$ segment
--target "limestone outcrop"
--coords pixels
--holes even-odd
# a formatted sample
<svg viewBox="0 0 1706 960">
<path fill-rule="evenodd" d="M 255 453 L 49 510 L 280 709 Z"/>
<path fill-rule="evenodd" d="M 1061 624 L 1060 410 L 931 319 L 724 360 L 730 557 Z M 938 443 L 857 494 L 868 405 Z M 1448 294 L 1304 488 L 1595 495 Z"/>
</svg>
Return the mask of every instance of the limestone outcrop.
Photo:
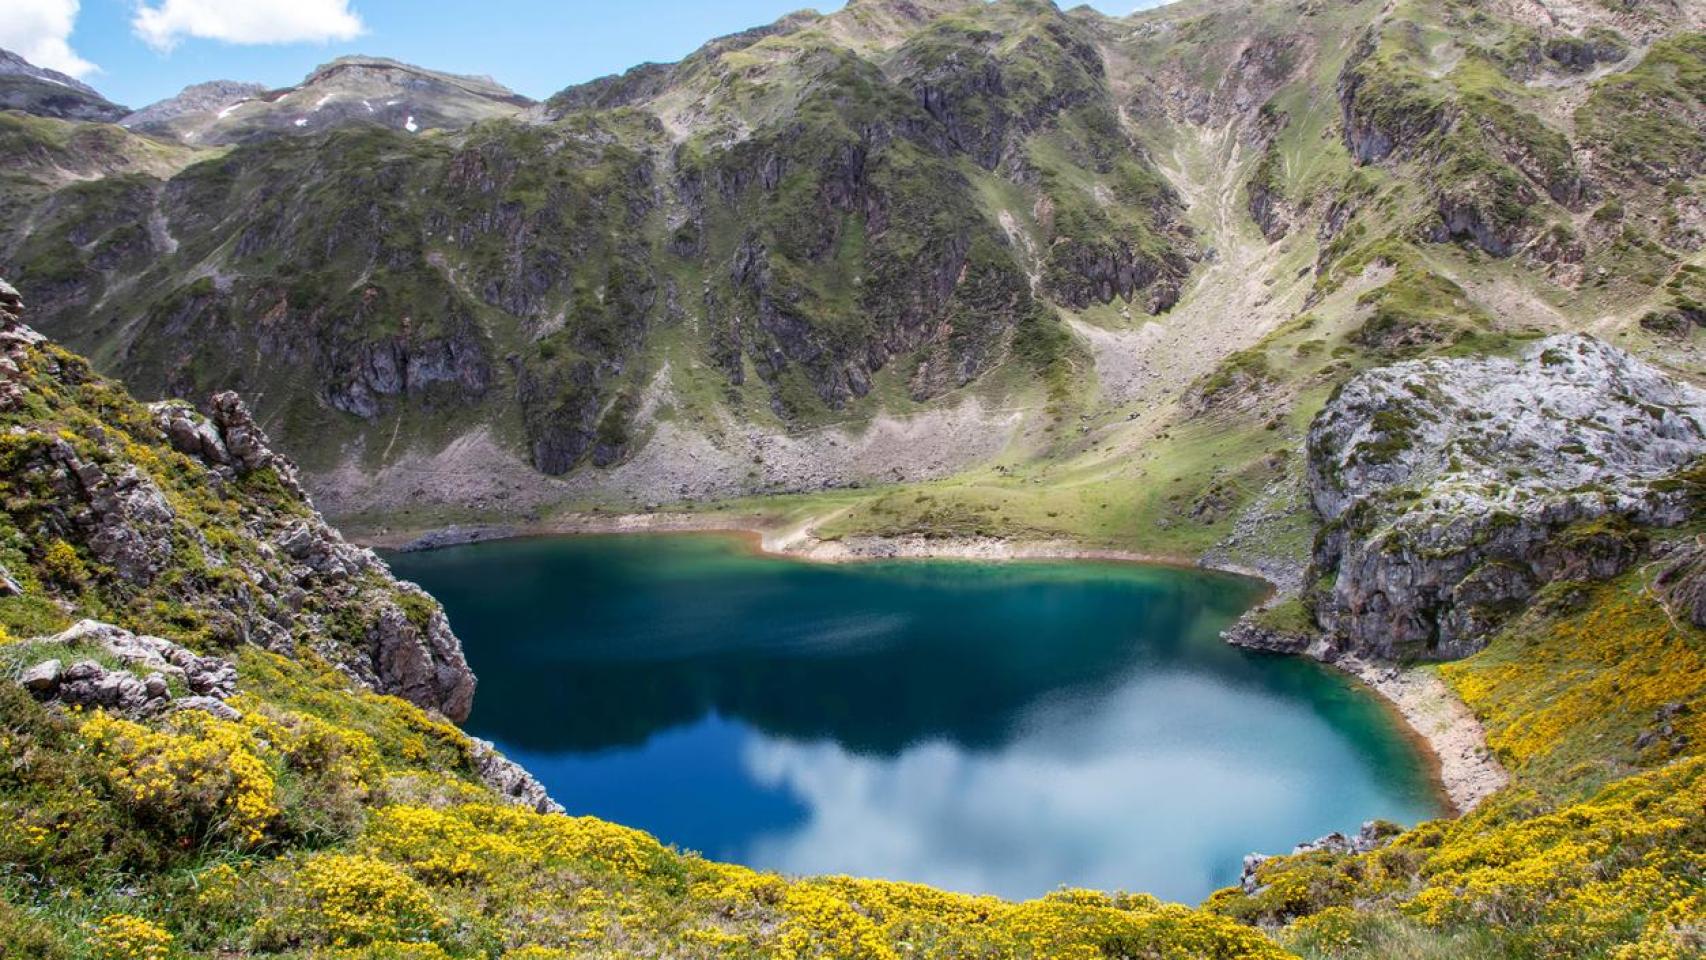
<svg viewBox="0 0 1706 960">
<path fill-rule="evenodd" d="M 237 670 L 232 660 L 201 655 L 163 638 L 137 634 L 108 623 L 85 619 L 56 635 L 34 641 L 74 652 L 79 658 L 67 665 L 61 658 L 49 658 L 22 669 L 16 681 L 38 699 L 81 708 L 99 708 L 135 719 L 178 710 L 197 709 L 231 720 L 239 713 L 225 702 L 236 692 Z"/>
<path fill-rule="evenodd" d="M 475 681 L 440 605 L 411 584 L 398 582 L 373 552 L 349 543 L 322 519 L 302 489 L 292 462 L 274 451 L 268 438 L 236 393 L 215 393 L 205 415 L 179 400 L 141 408 L 92 373 L 83 360 L 58 349 L 22 322 L 23 303 L 14 290 L 0 282 L 0 409 L 13 414 L 3 475 L 11 520 L 32 542 L 55 551 L 54 586 L 72 595 L 96 590 L 118 609 L 164 608 L 198 627 L 213 648 L 249 644 L 292 656 L 304 645 L 361 683 L 462 721 L 471 709 Z M 140 709 L 160 692 L 134 689 L 130 679 L 71 664 L 59 678 L 104 706 Z M 87 417 L 87 404 L 118 404 L 131 410 L 121 430 L 105 426 L 79 431 L 65 426 Z M 152 641 L 126 641 L 125 650 Z"/>
<path fill-rule="evenodd" d="M 1540 340 L 1514 359 L 1422 360 L 1370 371 L 1345 385 L 1317 418 L 1308 437 L 1308 481 L 1313 506 L 1326 526 L 1315 547 L 1312 582 L 1321 584 L 1310 598 L 1317 624 L 1351 652 L 1391 660 L 1455 658 L 1477 651 L 1492 629 L 1549 581 L 1614 577 L 1641 557 L 1646 528 L 1677 525 L 1692 516 L 1695 492 L 1687 468 L 1706 452 L 1706 393 L 1589 336 L 1569 335 Z"/>
</svg>

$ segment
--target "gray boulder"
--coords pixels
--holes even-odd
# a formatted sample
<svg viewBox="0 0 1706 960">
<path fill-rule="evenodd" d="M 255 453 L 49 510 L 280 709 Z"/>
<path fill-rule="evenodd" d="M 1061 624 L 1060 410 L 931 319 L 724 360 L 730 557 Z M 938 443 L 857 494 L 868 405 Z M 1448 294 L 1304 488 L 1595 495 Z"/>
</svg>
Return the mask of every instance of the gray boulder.
<svg viewBox="0 0 1706 960">
<path fill-rule="evenodd" d="M 49 643 L 99 654 L 120 663 L 110 668 L 94 659 L 79 660 L 67 668 L 54 658 L 24 669 L 16 681 L 39 700 L 86 708 L 98 708 L 130 717 L 147 717 L 178 709 L 205 709 L 218 715 L 236 717 L 236 711 L 224 702 L 236 692 L 237 672 L 234 663 L 223 658 L 202 656 L 162 638 L 136 634 L 108 623 L 86 619 L 45 640 Z M 191 694 L 174 699 L 171 692 L 174 680 Z"/>
<path fill-rule="evenodd" d="M 1674 476 L 1706 453 L 1706 393 L 1588 336 L 1566 335 L 1539 341 L 1519 357 L 1413 361 L 1371 371 L 1346 384 L 1313 423 L 1308 440 L 1308 486 L 1313 506 L 1326 525 L 1314 553 L 1314 581 L 1328 581 L 1312 598 L 1317 623 L 1353 652 L 1384 659 L 1447 659 L 1474 653 L 1503 620 L 1549 581 L 1613 577 L 1642 555 L 1643 527 L 1679 525 L 1693 514 L 1691 491 Z"/>
<path fill-rule="evenodd" d="M 33 693 L 51 691 L 59 686 L 64 669 L 62 662 L 57 659 L 50 659 L 23 670 L 18 679 L 19 685 Z"/>
</svg>

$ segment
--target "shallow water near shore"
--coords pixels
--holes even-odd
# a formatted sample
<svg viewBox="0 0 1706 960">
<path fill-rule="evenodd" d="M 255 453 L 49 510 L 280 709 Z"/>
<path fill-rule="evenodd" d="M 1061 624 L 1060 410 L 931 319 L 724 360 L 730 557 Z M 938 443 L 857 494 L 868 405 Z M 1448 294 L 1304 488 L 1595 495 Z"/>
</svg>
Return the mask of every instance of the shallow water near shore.
<svg viewBox="0 0 1706 960">
<path fill-rule="evenodd" d="M 538 776 L 567 810 L 624 823 L 706 856 L 796 874 L 842 873 L 922 882 L 962 891 L 1030 898 L 1061 886 L 1138 890 L 1190 902 L 1236 880 L 1244 853 L 1288 851 L 1294 843 L 1380 816 L 1407 824 L 1444 812 L 1423 755 L 1388 709 L 1352 681 L 1310 662 L 1243 652 L 1222 644 L 1217 633 L 1263 595 L 1256 581 L 1203 571 L 1113 563 L 912 561 L 817 565 L 759 555 L 735 536 L 534 537 L 387 556 L 399 576 L 419 582 L 443 602 L 480 682 L 469 731 L 491 739 Z"/>
</svg>

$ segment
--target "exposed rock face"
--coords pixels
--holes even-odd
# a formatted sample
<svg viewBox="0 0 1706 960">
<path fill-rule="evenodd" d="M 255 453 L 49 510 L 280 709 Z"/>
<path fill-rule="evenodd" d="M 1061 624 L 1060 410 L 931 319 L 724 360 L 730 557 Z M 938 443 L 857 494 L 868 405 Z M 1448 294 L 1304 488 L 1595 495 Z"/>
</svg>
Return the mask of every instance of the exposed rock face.
<svg viewBox="0 0 1706 960">
<path fill-rule="evenodd" d="M 1051 296 L 1078 309 L 1119 299 L 1129 301 L 1142 292 L 1145 310 L 1152 314 L 1167 311 L 1177 302 L 1182 284 L 1190 265 L 1181 255 L 1173 254 L 1161 260 L 1146 256 L 1121 240 L 1106 241 L 1060 238 L 1050 250 L 1044 284 Z"/>
<path fill-rule="evenodd" d="M 1697 540 L 1678 547 L 1662 559 L 1651 584 L 1672 616 L 1700 627 L 1706 627 L 1706 545 Z"/>
<path fill-rule="evenodd" d="M 83 708 L 99 708 L 134 718 L 152 716 L 174 710 L 199 709 L 230 720 L 238 713 L 224 702 L 235 693 L 238 672 L 232 662 L 223 658 L 203 656 L 162 638 L 136 634 L 113 625 L 84 619 L 56 636 L 41 639 L 55 645 L 97 653 L 118 661 L 120 667 L 106 667 L 94 660 L 79 660 L 65 667 L 59 659 L 48 659 L 24 670 L 17 681 L 38 699 Z M 188 691 L 173 695 L 173 685 Z"/>
<path fill-rule="evenodd" d="M 365 639 L 371 664 L 356 664 L 357 673 L 377 688 L 423 704 L 431 704 L 458 723 L 470 713 L 475 682 L 441 607 L 413 584 L 397 583 L 395 588 L 412 601 L 416 608 L 429 610 L 423 622 L 395 602 L 381 601 L 377 613 L 367 625 Z M 354 547 L 374 563 L 379 562 L 367 551 Z"/>
<path fill-rule="evenodd" d="M 499 753 L 491 742 L 471 737 L 477 771 L 483 781 L 513 803 L 541 813 L 564 813 L 564 808 L 549 796 L 543 785 L 522 767 Z"/>
<path fill-rule="evenodd" d="M 1419 97 L 1403 98 L 1383 85 L 1397 82 L 1385 78 L 1375 57 L 1380 41 L 1379 31 L 1371 28 L 1362 37 L 1340 75 L 1338 86 L 1345 144 L 1357 162 L 1365 164 L 1383 161 L 1404 149 L 1412 149 L 1449 125 L 1453 119 L 1450 113 Z"/>
<path fill-rule="evenodd" d="M 440 606 L 414 585 L 395 581 L 373 552 L 351 544 L 310 510 L 306 515 L 280 518 L 255 532 L 264 536 L 290 564 L 298 590 L 336 590 L 366 595 L 367 620 L 363 636 L 351 652 L 329 651 L 332 660 L 377 689 L 436 709 L 457 722 L 465 719 L 471 708 L 475 682 Z M 176 450 L 201 460 L 214 474 L 233 481 L 266 469 L 307 506 L 292 463 L 275 452 L 239 396 L 227 391 L 211 398 L 212 416 L 206 419 L 182 402 L 168 401 L 153 405 L 155 420 Z M 417 612 L 405 612 L 399 600 Z"/>
<path fill-rule="evenodd" d="M 63 73 L 36 66 L 14 53 L 0 49 L 0 109 L 10 109 L 52 118 L 104 122 L 115 122 L 127 114 L 127 109 L 109 101 L 92 88 Z"/>
<path fill-rule="evenodd" d="M 76 557 L 63 575 L 77 588 L 98 584 L 120 606 L 165 600 L 191 613 L 216 644 L 252 644 L 289 655 L 303 642 L 356 679 L 461 722 L 469 713 L 475 682 L 440 606 L 412 585 L 398 582 L 372 552 L 350 544 L 324 522 L 301 490 L 293 463 L 278 454 L 236 393 L 215 394 L 208 417 L 172 400 L 145 409 L 124 397 L 123 433 L 110 427 L 67 430 L 65 415 L 88 419 L 86 408 L 55 409 L 78 395 L 108 405 L 123 395 L 93 375 L 82 361 L 57 349 L 21 322 L 22 305 L 15 291 L 0 281 L 0 409 L 14 415 L 6 473 L 9 519 L 36 544 L 56 543 Z M 157 697 L 129 680 L 74 665 L 66 669 L 73 694 L 130 709 Z M 119 638 L 116 627 L 83 624 L 68 642 L 96 636 L 114 656 L 177 663 L 154 637 Z"/>
<path fill-rule="evenodd" d="M 1294 214 L 1286 201 L 1264 177 L 1251 179 L 1247 191 L 1247 209 L 1252 219 L 1261 230 L 1265 239 L 1272 243 L 1283 239 L 1289 231 Z"/>
<path fill-rule="evenodd" d="M 1261 624 L 1247 614 L 1222 633 L 1222 639 L 1234 646 L 1267 653 L 1284 654 L 1304 654 L 1310 652 L 1312 646 L 1324 639 L 1318 634 L 1293 632 L 1275 629 Z M 1330 660 L 1331 656 L 1325 654 L 1318 659 Z"/>
<path fill-rule="evenodd" d="M 1548 337 L 1516 359 L 1432 360 L 1399 364 L 1363 375 L 1346 385 L 1316 420 L 1308 439 L 1308 476 L 1313 507 L 1328 525 L 1316 544 L 1314 579 L 1330 576 L 1332 584 L 1313 597 L 1316 621 L 1356 653 L 1387 659 L 1445 659 L 1474 653 L 1492 628 L 1548 581 L 1612 577 L 1639 558 L 1643 538 L 1630 524 L 1672 526 L 1691 516 L 1690 493 L 1670 476 L 1706 453 L 1706 393 L 1670 379 L 1646 364 L 1589 337 Z"/>
</svg>

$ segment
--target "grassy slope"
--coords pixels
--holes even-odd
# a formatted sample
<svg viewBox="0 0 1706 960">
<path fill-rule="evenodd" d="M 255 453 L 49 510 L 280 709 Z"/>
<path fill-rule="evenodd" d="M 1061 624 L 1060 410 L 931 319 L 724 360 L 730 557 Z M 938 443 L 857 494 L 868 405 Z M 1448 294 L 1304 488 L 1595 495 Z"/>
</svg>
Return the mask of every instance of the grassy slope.
<svg viewBox="0 0 1706 960">
<path fill-rule="evenodd" d="M 1065 891 L 1021 905 L 916 886 L 836 877 L 792 881 L 679 853 L 638 832 L 589 818 L 540 815 L 505 805 L 477 782 L 466 736 L 406 702 L 361 691 L 309 651 L 350 630 L 337 615 L 312 621 L 292 658 L 238 645 L 195 616 L 207 596 L 232 587 L 184 551 L 161 581 L 173 597 L 129 591 L 78 548 L 35 532 L 54 522 L 51 497 L 26 470 L 32 436 L 55 436 L 90 456 L 138 466 L 226 556 L 247 556 L 253 545 L 225 517 L 278 506 L 266 481 L 214 487 L 168 449 L 135 403 L 64 354 L 42 347 L 24 367 L 24 400 L 9 413 L 8 522 L 4 561 L 24 593 L 0 601 L 8 638 L 0 654 L 15 669 L 56 651 L 26 639 L 88 613 L 108 617 L 238 660 L 242 719 L 231 723 L 188 713 L 146 723 L 49 711 L 9 684 L 0 688 L 0 733 L 9 761 L 0 776 L 0 942 L 26 946 L 31 957 L 148 960 L 177 956 L 517 957 L 740 956 L 807 957 L 1280 957 L 1288 949 L 1318 957 L 1674 957 L 1699 947 L 1706 759 L 1697 755 L 1706 704 L 1706 633 L 1674 625 L 1645 593 L 1643 570 L 1610 584 L 1556 587 L 1480 656 L 1442 669 L 1483 718 L 1516 783 L 1466 819 L 1423 824 L 1374 855 L 1282 857 L 1263 866 L 1259 895 L 1224 890 L 1198 911 L 1134 895 Z M 1658 724 L 1653 711 L 1676 702 L 1675 729 L 1640 751 L 1633 736 Z"/>
<path fill-rule="evenodd" d="M 374 602 L 313 585 L 303 599 L 291 657 L 248 646 L 216 612 L 254 587 L 247 570 L 273 562 L 244 525 L 247 518 L 305 509 L 262 471 L 225 484 L 170 449 L 142 407 L 70 354 L 44 345 L 26 351 L 1 421 L 0 482 L 7 508 L 0 529 L 0 560 L 22 591 L 0 600 L 0 662 L 7 674 L 68 650 L 34 639 L 85 615 L 101 617 L 237 660 L 240 679 L 236 722 L 187 711 L 142 723 L 42 707 L 9 681 L 0 690 L 0 946 L 37 960 L 160 960 L 187 956 L 511 957 L 532 960 L 571 956 L 774 957 L 1024 956 L 1279 957 L 1278 947 L 1237 922 L 1145 897 L 1070 891 L 1022 905 L 909 885 L 838 878 L 791 881 L 677 852 L 636 831 L 592 819 L 540 815 L 508 805 L 478 782 L 470 741 L 458 729 L 399 699 L 364 692 L 313 653 L 361 637 L 363 610 Z M 61 450 L 160 487 L 175 513 L 171 556 L 148 586 L 127 582 L 92 556 L 43 451 Z"/>
<path fill-rule="evenodd" d="M 1699 747 L 1706 707 L 1706 631 L 1673 622 L 1645 588 L 1645 574 L 1639 570 L 1608 584 L 1557 584 L 1478 655 L 1440 668 L 1443 676 L 1485 722 L 1490 744 L 1513 774 L 1513 785 L 1461 820 L 1424 824 L 1374 854 L 1350 856 L 1315 853 L 1274 859 L 1259 870 L 1263 891 L 1251 897 L 1229 889 L 1210 900 L 1211 910 L 1275 926 L 1280 942 L 1308 957 L 1460 957 L 1561 956 L 1651 958 L 1694 956 L 1705 947 L 1706 883 L 1699 854 L 1706 842 L 1706 758 Z M 1668 725 L 1672 732 L 1636 746 L 1639 734 Z"/>
</svg>

